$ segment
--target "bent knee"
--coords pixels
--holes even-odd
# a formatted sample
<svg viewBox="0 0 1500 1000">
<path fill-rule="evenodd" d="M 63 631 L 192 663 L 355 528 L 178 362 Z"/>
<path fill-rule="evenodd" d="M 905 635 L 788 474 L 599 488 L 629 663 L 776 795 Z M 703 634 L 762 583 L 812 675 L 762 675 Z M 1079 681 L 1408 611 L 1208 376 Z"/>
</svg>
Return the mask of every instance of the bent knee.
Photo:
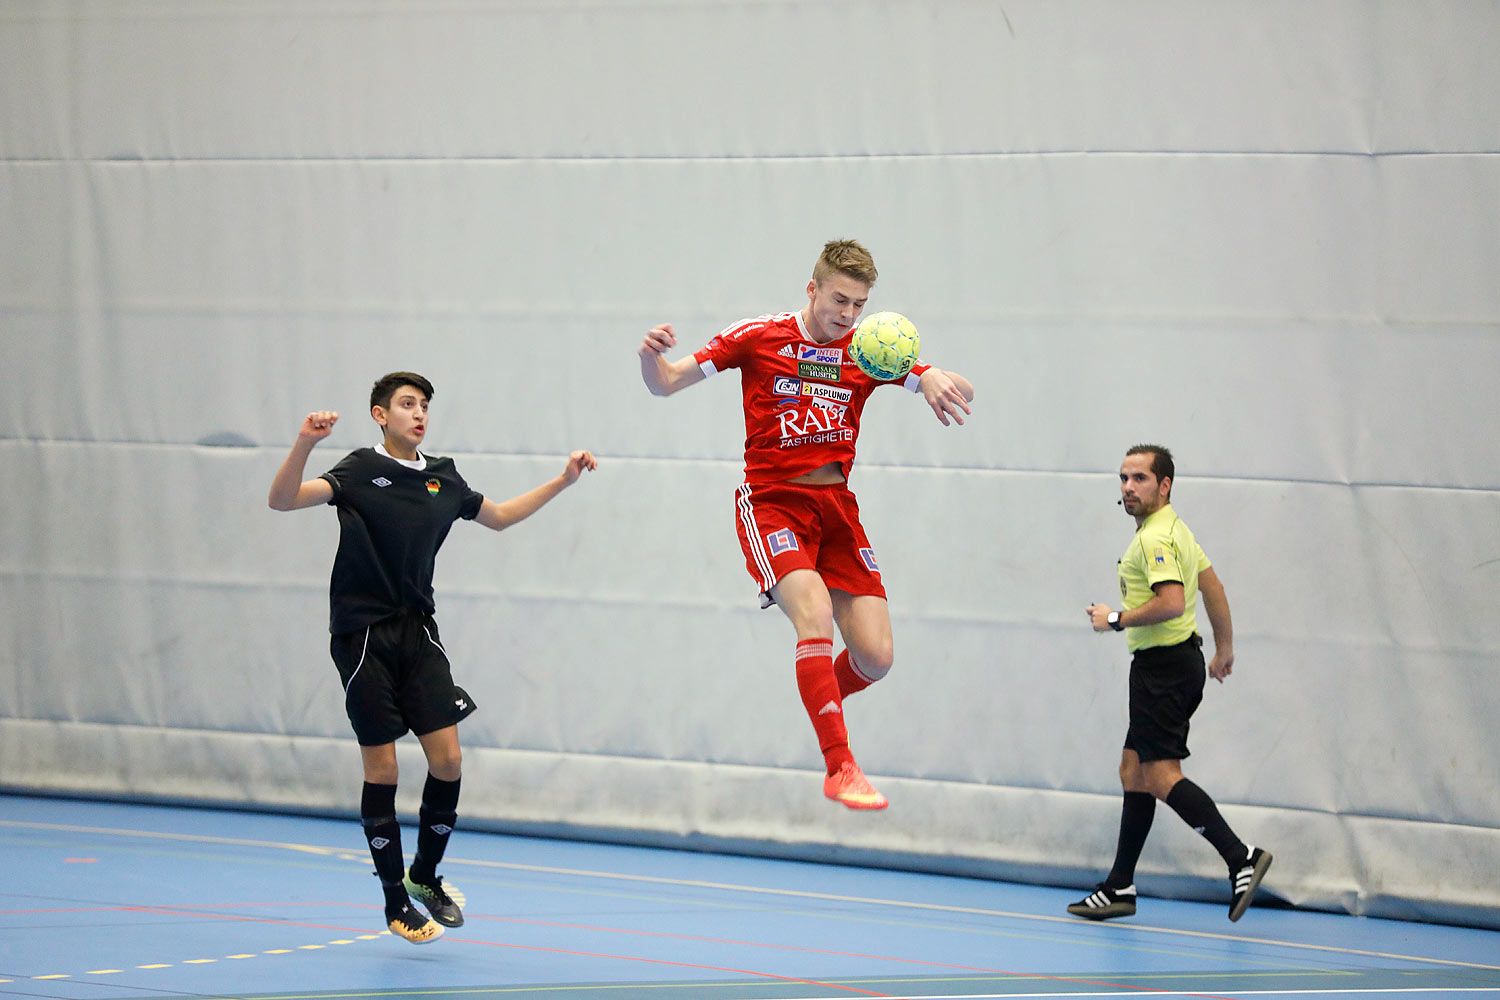
<svg viewBox="0 0 1500 1000">
<path fill-rule="evenodd" d="M 872 683 L 882 680 L 889 672 L 893 664 L 893 648 L 891 643 L 886 643 L 873 650 L 862 649 L 857 653 L 851 651 L 851 666 L 865 679 Z"/>
</svg>

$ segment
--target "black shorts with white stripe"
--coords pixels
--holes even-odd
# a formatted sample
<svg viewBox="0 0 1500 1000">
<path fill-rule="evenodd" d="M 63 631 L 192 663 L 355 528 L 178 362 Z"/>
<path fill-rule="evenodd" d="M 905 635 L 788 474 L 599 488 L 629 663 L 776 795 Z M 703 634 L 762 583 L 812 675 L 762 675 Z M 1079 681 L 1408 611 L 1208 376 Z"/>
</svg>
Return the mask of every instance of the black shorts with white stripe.
<svg viewBox="0 0 1500 1000">
<path fill-rule="evenodd" d="M 361 631 L 331 636 L 330 651 L 344 687 L 346 711 L 360 746 L 377 746 L 392 742 L 409 731 L 420 736 L 455 724 L 474 712 L 475 706 L 468 693 L 454 683 L 434 618 L 424 613 L 412 612 L 385 618 Z"/>
</svg>

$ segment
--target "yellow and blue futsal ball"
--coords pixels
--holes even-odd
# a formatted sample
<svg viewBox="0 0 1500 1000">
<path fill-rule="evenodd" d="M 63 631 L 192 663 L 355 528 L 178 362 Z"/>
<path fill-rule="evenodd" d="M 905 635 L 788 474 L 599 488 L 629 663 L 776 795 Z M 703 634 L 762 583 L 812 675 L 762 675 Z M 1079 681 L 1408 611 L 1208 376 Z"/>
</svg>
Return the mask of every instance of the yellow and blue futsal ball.
<svg viewBox="0 0 1500 1000">
<path fill-rule="evenodd" d="M 913 324 L 902 314 L 887 311 L 870 314 L 860 322 L 852 336 L 848 351 L 851 358 L 866 374 L 878 380 L 889 381 L 904 377 L 918 360 L 920 343 L 919 335 Z"/>
</svg>

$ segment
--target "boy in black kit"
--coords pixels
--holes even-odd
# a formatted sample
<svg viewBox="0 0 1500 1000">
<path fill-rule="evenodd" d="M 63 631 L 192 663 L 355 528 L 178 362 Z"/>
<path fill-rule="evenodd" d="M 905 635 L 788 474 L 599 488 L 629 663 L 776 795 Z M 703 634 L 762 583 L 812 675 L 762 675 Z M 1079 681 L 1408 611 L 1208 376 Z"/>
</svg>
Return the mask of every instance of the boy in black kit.
<svg viewBox="0 0 1500 1000">
<path fill-rule="evenodd" d="M 432 579 L 436 554 L 456 518 L 471 520 L 498 531 L 527 518 L 597 464 L 590 451 L 573 451 L 561 475 L 501 504 L 470 489 L 449 458 L 430 457 L 417 450 L 425 436 L 433 388 L 426 378 L 410 372 L 393 372 L 375 382 L 370 399 L 372 416 L 384 431 L 383 444 L 354 451 L 317 479 L 302 480 L 306 461 L 316 443 L 330 434 L 339 414 L 331 411 L 310 412 L 270 488 L 269 505 L 275 510 L 294 510 L 331 502 L 337 508 L 341 532 L 330 585 L 332 654 L 345 690 L 346 710 L 360 745 L 364 775 L 360 816 L 386 899 L 386 919 L 391 931 L 418 945 L 440 938 L 443 926 L 460 927 L 464 919 L 436 873 L 457 817 L 461 755 L 456 724 L 474 711 L 473 699 L 453 681 L 435 621 Z M 409 730 L 418 737 L 430 768 L 422 796 L 417 849 L 410 869 L 405 869 L 395 808 L 397 769 L 395 741 Z M 409 904 L 413 896 L 433 915 L 429 920 Z"/>
</svg>

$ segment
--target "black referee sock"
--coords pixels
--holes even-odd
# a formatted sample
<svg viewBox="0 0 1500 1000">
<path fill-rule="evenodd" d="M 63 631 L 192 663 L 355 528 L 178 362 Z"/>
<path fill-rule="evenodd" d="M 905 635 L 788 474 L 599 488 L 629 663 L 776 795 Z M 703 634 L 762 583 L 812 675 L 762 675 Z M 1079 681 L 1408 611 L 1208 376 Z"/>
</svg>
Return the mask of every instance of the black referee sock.
<svg viewBox="0 0 1500 1000">
<path fill-rule="evenodd" d="M 364 782 L 361 803 L 361 822 L 385 897 L 388 918 L 399 912 L 409 903 L 403 883 L 404 865 L 402 854 L 400 827 L 395 815 L 396 784 L 387 785 Z"/>
<path fill-rule="evenodd" d="M 411 868 L 412 881 L 430 884 L 435 877 L 437 867 L 443 857 L 456 821 L 461 779 L 449 782 L 437 778 L 429 773 L 424 787 L 422 804 L 419 813 L 420 822 L 417 849 Z"/>
<path fill-rule="evenodd" d="M 1104 883 L 1107 888 L 1122 889 L 1134 883 L 1136 864 L 1146 842 L 1154 817 L 1156 799 L 1150 793 L 1129 791 L 1124 792 L 1117 849 L 1113 866 Z"/>
<path fill-rule="evenodd" d="M 1221 856 L 1231 871 L 1243 864 L 1248 854 L 1248 848 L 1232 831 L 1209 795 L 1190 780 L 1183 778 L 1175 784 L 1164 801 L 1191 827 L 1211 843 Z"/>
</svg>

